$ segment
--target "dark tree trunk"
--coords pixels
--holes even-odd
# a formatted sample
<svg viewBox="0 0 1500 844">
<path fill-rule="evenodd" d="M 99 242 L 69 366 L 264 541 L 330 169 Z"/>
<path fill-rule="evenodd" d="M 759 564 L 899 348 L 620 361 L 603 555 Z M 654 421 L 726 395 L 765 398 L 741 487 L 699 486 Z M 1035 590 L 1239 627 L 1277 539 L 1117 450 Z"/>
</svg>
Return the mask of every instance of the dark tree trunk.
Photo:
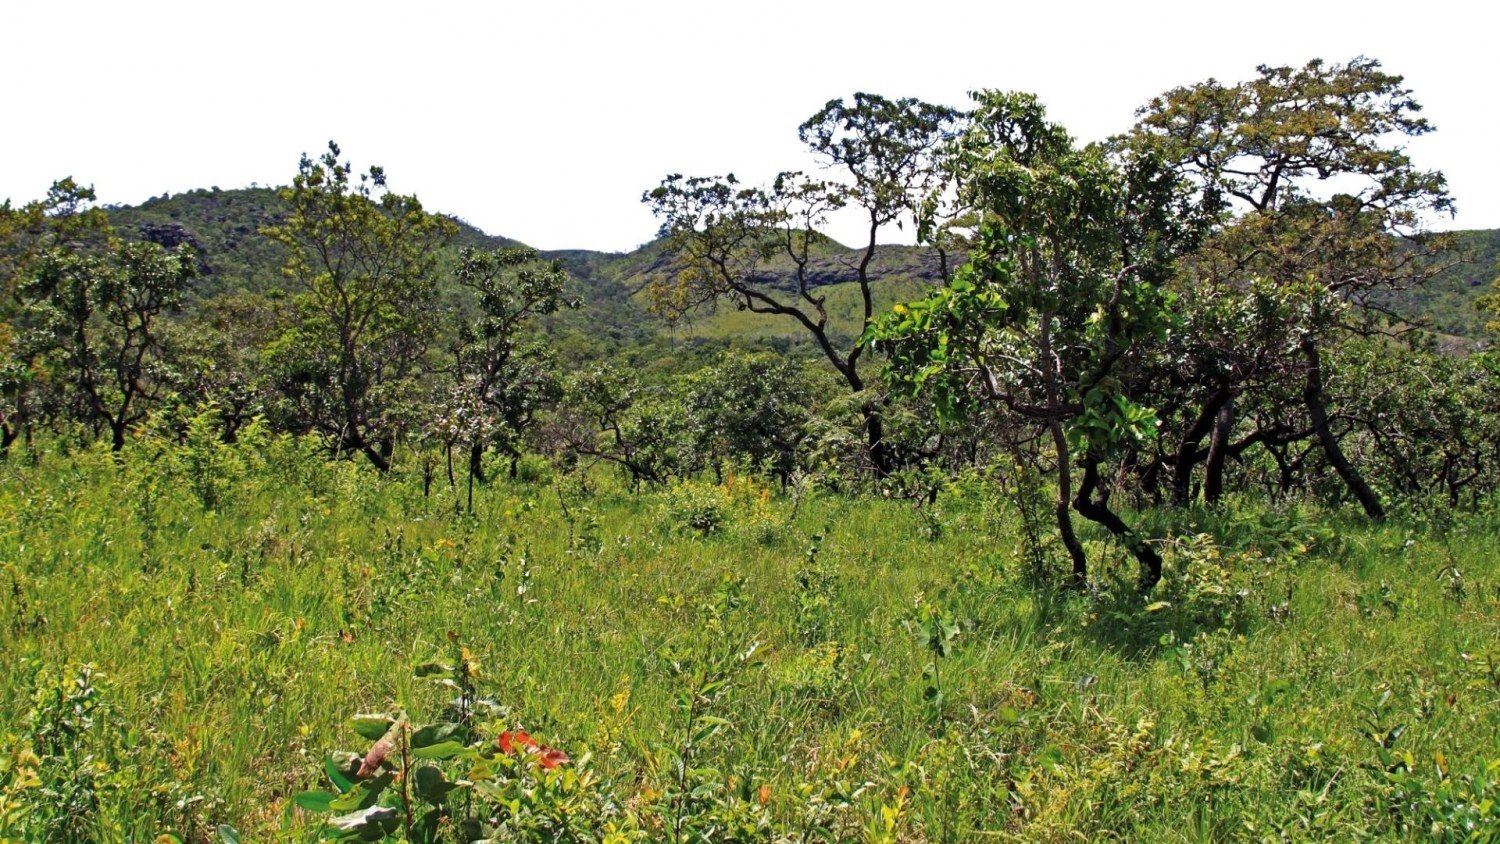
<svg viewBox="0 0 1500 844">
<path fill-rule="evenodd" d="M 467 491 L 466 512 L 472 514 L 473 510 L 473 501 L 475 481 L 475 473 L 471 464 L 470 471 L 468 472 L 467 483 Z"/>
<path fill-rule="evenodd" d="M 471 480 L 476 480 L 481 483 L 486 483 L 488 479 L 484 472 L 483 463 L 484 447 L 479 444 L 474 444 L 470 446 L 469 457 L 469 473 Z"/>
<path fill-rule="evenodd" d="M 1329 425 L 1323 391 L 1320 355 L 1317 345 L 1310 337 L 1304 337 L 1301 342 L 1301 348 L 1308 365 L 1307 379 L 1304 391 L 1304 400 L 1314 432 L 1329 462 L 1371 519 L 1379 521 L 1384 519 L 1386 514 L 1379 498 L 1344 454 Z"/>
<path fill-rule="evenodd" d="M 1129 527 L 1124 521 L 1107 506 L 1108 495 L 1099 490 L 1098 458 L 1091 455 L 1084 460 L 1084 473 L 1077 496 L 1073 499 L 1073 507 L 1083 516 L 1105 527 L 1115 536 L 1120 539 L 1141 564 L 1140 591 L 1147 592 L 1157 584 L 1161 578 L 1162 560 L 1155 550 Z"/>
<path fill-rule="evenodd" d="M 1210 395 L 1185 433 L 1178 449 L 1173 470 L 1172 500 L 1175 506 L 1187 506 L 1191 497 L 1191 483 L 1193 471 L 1199 461 L 1199 448 L 1203 439 L 1213 431 L 1218 413 L 1229 400 L 1230 394 L 1227 389 L 1219 389 Z"/>
<path fill-rule="evenodd" d="M 1294 474 L 1286 447 L 1267 443 L 1266 449 L 1276 463 L 1278 472 L 1275 488 L 1272 492 L 1271 499 L 1277 502 L 1283 501 L 1289 496 L 1295 481 Z"/>
<path fill-rule="evenodd" d="M 112 420 L 108 423 L 111 430 L 112 447 L 112 451 L 119 452 L 123 450 L 125 443 L 125 438 L 127 427 L 124 422 L 117 422 Z"/>
<path fill-rule="evenodd" d="M 1224 487 L 1223 480 L 1224 472 L 1234 426 L 1234 407 L 1232 398 L 1225 401 L 1216 416 L 1205 466 L 1204 498 L 1209 504 L 1216 503 L 1221 499 Z"/>
<path fill-rule="evenodd" d="M 1066 436 L 1060 420 L 1053 419 L 1049 426 L 1057 453 L 1057 476 L 1058 494 L 1055 502 L 1054 513 L 1060 537 L 1069 555 L 1072 565 L 1070 585 L 1081 588 L 1087 584 L 1087 559 L 1083 548 L 1075 533 L 1071 519 L 1071 476 L 1070 457 Z"/>
<path fill-rule="evenodd" d="M 390 471 L 391 466 L 391 457 L 393 453 L 393 443 L 389 440 L 382 440 L 373 444 L 366 444 L 362 447 L 362 451 L 376 468 L 382 473 Z"/>
<path fill-rule="evenodd" d="M 1139 474 L 1139 483 L 1144 494 L 1149 497 L 1154 506 L 1161 506 L 1162 502 L 1161 477 L 1163 462 L 1158 454 L 1148 463 L 1144 467 Z"/>
</svg>

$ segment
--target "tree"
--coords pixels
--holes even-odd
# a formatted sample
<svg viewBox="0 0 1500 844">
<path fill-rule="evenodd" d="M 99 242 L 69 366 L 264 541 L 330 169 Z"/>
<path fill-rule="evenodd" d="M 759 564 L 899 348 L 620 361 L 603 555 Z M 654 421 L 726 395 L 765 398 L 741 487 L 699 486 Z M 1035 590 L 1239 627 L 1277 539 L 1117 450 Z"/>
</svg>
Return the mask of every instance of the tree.
<svg viewBox="0 0 1500 844">
<path fill-rule="evenodd" d="M 692 427 L 698 453 L 718 464 L 722 460 L 745 460 L 788 484 L 803 455 L 821 385 L 800 361 L 769 353 L 741 354 L 726 352 L 719 360 L 688 377 L 685 387 L 686 422 Z"/>
<path fill-rule="evenodd" d="M 485 438 L 474 438 L 470 450 L 470 476 L 483 480 L 482 459 L 486 447 L 495 446 L 511 458 L 511 471 L 514 476 L 522 436 L 535 424 L 537 412 L 559 397 L 561 387 L 549 349 L 539 342 L 527 342 L 523 333 L 537 317 L 554 313 L 565 304 L 561 294 L 569 276 L 558 261 L 543 262 L 533 249 L 509 248 L 489 252 L 467 249 L 462 253 L 456 277 L 460 285 L 473 293 L 478 309 L 476 317 L 462 326 L 454 350 L 456 378 L 475 398 L 474 412 L 487 414 L 493 421 Z"/>
<path fill-rule="evenodd" d="M 14 208 L 8 200 L 0 206 L 0 455 L 4 453 L 44 415 L 48 401 L 45 373 L 37 369 L 45 338 L 38 335 L 30 323 L 41 289 L 32 283 L 46 256 L 56 250 L 83 252 L 101 250 L 111 230 L 105 213 L 91 205 L 95 198 L 94 190 L 67 177 L 52 184 L 45 198 Z"/>
<path fill-rule="evenodd" d="M 560 412 L 551 420 L 550 439 L 558 450 L 573 457 L 589 457 L 619 466 L 628 473 L 633 484 L 658 483 L 701 468 L 682 423 L 684 407 L 659 386 L 644 386 L 632 374 L 601 366 L 572 376 L 565 387 L 566 400 Z"/>
<path fill-rule="evenodd" d="M 826 296 L 815 288 L 808 271 L 812 258 L 830 242 L 816 232 L 831 212 L 845 208 L 860 209 L 867 222 L 867 236 L 847 277 L 859 289 L 861 330 L 876 316 L 872 264 L 880 237 L 892 226 L 918 228 L 926 204 L 943 179 L 942 152 L 957 130 L 961 115 L 955 110 L 910 99 L 893 100 L 859 92 L 850 103 L 834 99 L 799 127 L 799 137 L 832 174 L 829 181 L 785 171 L 767 188 L 743 187 L 734 176 L 689 178 L 672 174 L 642 198 L 662 222 L 661 232 L 674 265 L 669 276 L 652 286 L 657 309 L 674 318 L 726 300 L 743 310 L 795 320 L 854 394 L 868 389 L 859 365 L 866 349 L 856 333 L 845 341 L 830 322 Z M 897 461 L 883 429 L 880 396 L 864 399 L 862 415 L 871 463 L 877 475 L 889 474 Z M 779 289 L 764 271 L 772 258 L 791 268 L 792 282 Z"/>
<path fill-rule="evenodd" d="M 223 426 L 222 437 L 232 443 L 243 426 L 270 410 L 272 396 L 261 352 L 287 329 L 288 317 L 285 299 L 274 299 L 251 293 L 231 293 L 200 299 L 185 317 L 174 322 L 167 337 L 172 351 L 168 363 L 175 392 L 188 405 L 214 406 Z M 283 427 L 297 428 L 294 422 Z M 274 420 L 281 424 L 290 420 Z"/>
<path fill-rule="evenodd" d="M 453 221 L 427 213 L 415 197 L 389 192 L 384 171 L 376 166 L 354 180 L 352 166 L 339 160 L 340 148 L 330 141 L 328 152 L 315 161 L 304 154 L 292 186 L 280 192 L 290 209 L 285 221 L 263 232 L 292 251 L 284 272 L 301 286 L 295 298 L 296 324 L 274 343 L 268 356 L 289 415 L 307 428 L 331 436 L 337 454 L 363 453 L 379 470 L 389 470 L 396 439 L 408 422 L 402 411 L 414 404 L 427 353 L 435 335 L 437 276 L 440 251 L 458 231 Z"/>
<path fill-rule="evenodd" d="M 1378 497 L 1343 450 L 1327 405 L 1325 348 L 1343 335 L 1372 333 L 1374 320 L 1385 316 L 1380 294 L 1421 283 L 1443 268 L 1429 257 L 1443 243 L 1423 231 L 1425 217 L 1453 210 L 1442 174 L 1418 169 L 1392 138 L 1417 136 L 1433 130 L 1400 77 L 1383 72 L 1375 59 L 1357 58 L 1341 65 L 1314 60 L 1299 68 L 1260 66 L 1256 79 L 1230 86 L 1213 80 L 1170 91 L 1143 107 L 1130 143 L 1161 157 L 1197 186 L 1201 207 L 1222 217 L 1219 229 L 1191 263 L 1181 283 L 1187 288 L 1213 291 L 1197 298 L 1212 307 L 1255 313 L 1257 298 L 1284 316 L 1261 324 L 1254 353 L 1247 356 L 1243 332 L 1196 331 L 1197 345 L 1185 359 L 1184 381 L 1204 385 L 1173 459 L 1179 501 L 1195 464 L 1228 451 L 1235 428 L 1234 399 L 1269 381 L 1296 376 L 1304 386 L 1299 400 L 1307 419 L 1307 435 L 1316 438 L 1327 460 L 1371 518 L 1385 514 Z M 1222 464 L 1210 463 L 1205 489 L 1212 493 L 1222 488 Z M 1274 440 L 1286 432 L 1251 432 Z M 1210 448 L 1201 451 L 1197 444 L 1212 434 Z"/>
<path fill-rule="evenodd" d="M 1500 392 L 1495 389 L 1500 371 L 1500 357 L 1492 353 L 1457 355 L 1420 347 L 1408 348 L 1380 339 L 1342 343 L 1331 357 L 1330 368 L 1347 376 L 1329 392 L 1342 417 L 1362 435 L 1367 455 L 1364 464 L 1372 478 L 1416 507 L 1474 507 L 1500 487 Z"/>
<path fill-rule="evenodd" d="M 984 410 L 1001 413 L 1049 440 L 1058 489 L 1053 508 L 1059 534 L 1071 560 L 1074 583 L 1084 583 L 1088 562 L 1071 520 L 1073 510 L 1110 530 L 1141 563 L 1141 589 L 1150 589 L 1161 577 L 1161 560 L 1156 551 L 1109 507 L 1110 483 L 1103 466 L 1155 437 L 1155 411 L 1140 403 L 1142 360 L 1170 325 L 1170 301 L 1163 287 L 1177 257 L 1194 244 L 1199 229 L 1184 184 L 1151 155 L 1076 144 L 1031 95 L 980 91 L 956 160 L 961 201 L 974 212 L 977 228 L 968 264 L 958 270 L 951 285 L 901 307 L 872 327 L 869 336 L 889 353 L 891 380 L 909 391 L 932 390 L 940 413 L 956 415 Z M 1073 489 L 1075 463 L 1081 477 Z"/>
<path fill-rule="evenodd" d="M 49 251 L 23 288 L 40 338 L 46 367 L 54 371 L 62 402 L 74 418 L 98 430 L 109 429 L 113 450 L 122 450 L 128 430 L 146 418 L 152 406 L 162 398 L 165 379 L 159 365 L 164 355 L 160 316 L 177 308 L 190 282 L 197 276 L 197 256 L 186 246 L 170 252 L 155 244 L 112 241 L 108 251 L 97 256 L 58 248 Z"/>
</svg>

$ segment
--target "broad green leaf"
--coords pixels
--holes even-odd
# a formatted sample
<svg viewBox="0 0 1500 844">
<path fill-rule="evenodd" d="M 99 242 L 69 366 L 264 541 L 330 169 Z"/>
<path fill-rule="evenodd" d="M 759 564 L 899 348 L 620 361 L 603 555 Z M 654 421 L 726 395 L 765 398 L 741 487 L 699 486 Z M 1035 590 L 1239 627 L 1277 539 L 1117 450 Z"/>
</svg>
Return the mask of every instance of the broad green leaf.
<svg viewBox="0 0 1500 844">
<path fill-rule="evenodd" d="M 387 772 L 378 777 L 360 782 L 351 789 L 330 802 L 329 809 L 333 811 L 348 811 L 368 808 L 376 802 L 382 793 L 393 781 L 395 776 L 394 772 Z"/>
<path fill-rule="evenodd" d="M 331 792 L 320 790 L 310 790 L 298 794 L 294 799 L 295 805 L 307 811 L 321 813 L 330 811 L 332 802 L 340 796 Z"/>
<path fill-rule="evenodd" d="M 450 793 L 460 787 L 457 783 L 447 780 L 442 771 L 432 766 L 423 766 L 416 769 L 413 775 L 416 794 L 429 803 L 438 804 Z"/>
<path fill-rule="evenodd" d="M 330 819 L 329 824 L 335 830 L 342 833 L 361 833 L 377 831 L 384 832 L 394 827 L 399 814 L 396 809 L 377 806 L 372 806 Z"/>
<path fill-rule="evenodd" d="M 339 753 L 324 758 L 324 770 L 330 780 L 340 793 L 345 792 L 352 788 L 354 783 L 354 771 L 358 770 L 360 758 L 351 753 Z"/>
<path fill-rule="evenodd" d="M 394 723 L 393 719 L 383 714 L 357 714 L 350 719 L 355 732 L 364 738 L 374 741 L 383 738 Z"/>
<path fill-rule="evenodd" d="M 449 740 L 440 742 L 420 748 L 414 748 L 411 752 L 412 758 L 428 760 L 441 760 L 450 759 L 460 755 L 466 750 L 465 745 L 455 740 Z"/>
<path fill-rule="evenodd" d="M 423 726 L 412 732 L 410 741 L 413 747 L 421 747 L 454 737 L 462 732 L 464 728 L 461 724 L 444 721 Z"/>
</svg>

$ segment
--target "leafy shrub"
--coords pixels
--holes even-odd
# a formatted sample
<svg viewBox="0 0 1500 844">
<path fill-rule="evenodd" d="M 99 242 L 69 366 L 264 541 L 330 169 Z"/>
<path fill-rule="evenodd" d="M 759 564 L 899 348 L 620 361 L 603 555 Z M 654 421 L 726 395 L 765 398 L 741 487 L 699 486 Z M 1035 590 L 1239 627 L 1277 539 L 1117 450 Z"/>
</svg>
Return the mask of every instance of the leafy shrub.
<svg viewBox="0 0 1500 844">
<path fill-rule="evenodd" d="M 79 665 L 57 675 L 43 670 L 36 675 L 36 686 L 23 734 L 0 737 L 0 840 L 59 842 L 129 840 L 175 828 L 179 834 L 163 833 L 161 841 L 202 840 L 214 826 L 223 802 L 200 795 L 170 772 L 142 765 L 129 725 L 103 702 L 97 682 L 99 674 L 92 665 Z"/>
<path fill-rule="evenodd" d="M 1256 573 L 1264 568 L 1265 560 L 1245 552 L 1227 550 L 1206 533 L 1171 539 L 1163 544 L 1164 577 L 1147 600 L 1130 584 L 1119 582 L 1094 594 L 1092 624 L 1100 636 L 1134 651 L 1151 651 L 1195 639 L 1199 634 L 1220 631 L 1241 632 L 1255 616 L 1250 598 L 1256 593 Z"/>
<path fill-rule="evenodd" d="M 515 479 L 521 483 L 533 485 L 549 483 L 553 475 L 553 468 L 551 462 L 541 455 L 525 454 L 515 461 Z"/>
<path fill-rule="evenodd" d="M 722 485 L 709 484 L 692 480 L 682 480 L 671 485 L 663 496 L 663 517 L 666 524 L 675 530 L 706 536 L 722 531 L 731 521 L 732 501 Z"/>
<path fill-rule="evenodd" d="M 1435 776 L 1419 773 L 1404 763 L 1395 770 L 1385 772 L 1379 797 L 1391 816 L 1391 821 L 1403 836 L 1421 836 L 1433 841 L 1448 842 L 1487 842 L 1500 839 L 1500 758 L 1478 766 L 1472 771 L 1456 775 L 1450 774 L 1446 761 L 1439 755 L 1433 766 Z"/>
<path fill-rule="evenodd" d="M 352 730 L 372 743 L 364 753 L 340 752 L 326 757 L 322 769 L 329 787 L 301 792 L 294 801 L 302 810 L 326 816 L 321 832 L 325 840 L 385 840 L 399 833 L 402 841 L 417 842 L 499 840 L 610 841 L 621 832 L 622 809 L 590 768 L 588 755 L 575 760 L 562 750 L 542 744 L 522 729 L 493 729 L 505 712 L 495 702 L 478 697 L 475 681 L 480 669 L 467 649 L 455 647 L 451 660 L 429 662 L 415 668 L 416 676 L 454 689 L 459 695 L 436 722 L 414 725 L 405 713 L 353 715 Z"/>
</svg>

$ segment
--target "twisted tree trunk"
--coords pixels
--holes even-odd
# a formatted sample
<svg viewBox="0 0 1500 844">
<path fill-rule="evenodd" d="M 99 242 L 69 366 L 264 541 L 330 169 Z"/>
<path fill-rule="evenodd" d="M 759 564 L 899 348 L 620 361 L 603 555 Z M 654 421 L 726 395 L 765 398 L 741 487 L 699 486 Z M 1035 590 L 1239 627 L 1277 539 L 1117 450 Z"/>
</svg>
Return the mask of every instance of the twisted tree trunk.
<svg viewBox="0 0 1500 844">
<path fill-rule="evenodd" d="M 1314 432 L 1330 464 L 1362 506 L 1367 516 L 1379 522 L 1385 518 L 1386 513 L 1377 495 L 1343 452 L 1329 425 L 1323 388 L 1320 353 L 1315 341 L 1310 337 L 1303 337 L 1300 346 L 1308 365 L 1307 378 L 1303 396 Z"/>
</svg>

